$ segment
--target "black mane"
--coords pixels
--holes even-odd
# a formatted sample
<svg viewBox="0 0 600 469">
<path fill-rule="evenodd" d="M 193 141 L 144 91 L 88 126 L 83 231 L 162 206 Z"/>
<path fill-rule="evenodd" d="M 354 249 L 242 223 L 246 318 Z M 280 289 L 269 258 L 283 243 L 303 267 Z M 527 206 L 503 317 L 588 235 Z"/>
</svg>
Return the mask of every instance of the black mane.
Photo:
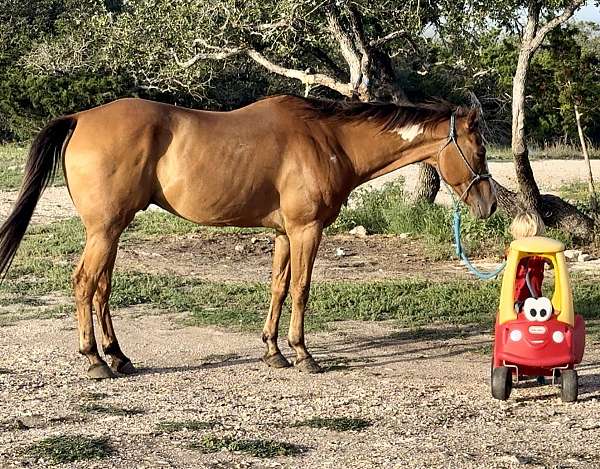
<svg viewBox="0 0 600 469">
<path fill-rule="evenodd" d="M 411 125 L 421 125 L 426 129 L 434 126 L 439 123 L 449 119 L 453 111 L 457 117 L 465 117 L 469 110 L 465 108 L 455 106 L 446 101 L 439 100 L 411 105 L 398 105 L 391 103 L 375 102 L 341 101 L 289 95 L 282 97 L 297 105 L 303 113 L 303 118 L 324 119 L 342 123 L 360 121 L 374 121 L 380 125 L 383 131 L 392 130 Z"/>
</svg>

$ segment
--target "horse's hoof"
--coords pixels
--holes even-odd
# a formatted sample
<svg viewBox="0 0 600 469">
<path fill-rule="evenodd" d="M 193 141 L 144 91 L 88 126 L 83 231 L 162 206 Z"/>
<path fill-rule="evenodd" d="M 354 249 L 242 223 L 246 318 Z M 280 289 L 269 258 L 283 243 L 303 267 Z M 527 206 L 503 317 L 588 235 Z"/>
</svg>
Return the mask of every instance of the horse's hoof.
<svg viewBox="0 0 600 469">
<path fill-rule="evenodd" d="M 310 373 L 319 373 L 323 372 L 322 367 L 310 356 L 308 356 L 295 362 L 295 367 L 300 371 Z"/>
<path fill-rule="evenodd" d="M 111 365 L 111 369 L 115 372 L 122 374 L 129 375 L 135 374 L 137 371 L 133 365 L 130 360 L 124 362 L 121 360 L 113 359 Z"/>
<path fill-rule="evenodd" d="M 286 368 L 291 366 L 290 362 L 279 352 L 275 354 L 270 356 L 266 354 L 262 357 L 262 361 L 270 367 L 275 368 Z"/>
<path fill-rule="evenodd" d="M 94 379 L 100 379 L 115 378 L 115 376 L 111 369 L 104 363 L 96 363 L 98 364 L 91 365 L 88 369 L 87 373 L 89 378 Z"/>
</svg>

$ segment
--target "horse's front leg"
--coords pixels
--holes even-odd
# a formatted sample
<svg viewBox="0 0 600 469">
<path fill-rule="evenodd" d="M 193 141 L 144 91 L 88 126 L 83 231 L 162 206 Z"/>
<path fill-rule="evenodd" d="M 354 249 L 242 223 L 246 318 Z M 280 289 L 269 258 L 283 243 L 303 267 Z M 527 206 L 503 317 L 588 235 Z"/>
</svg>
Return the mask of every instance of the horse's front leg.
<svg viewBox="0 0 600 469">
<path fill-rule="evenodd" d="M 289 345 L 294 349 L 296 356 L 295 366 L 300 370 L 313 373 L 322 372 L 321 368 L 306 349 L 304 333 L 304 317 L 309 295 L 310 284 L 313 266 L 322 234 L 323 226 L 321 222 L 315 222 L 289 230 L 288 234 L 290 240 L 291 262 L 291 285 L 292 309 L 288 340 Z"/>
<path fill-rule="evenodd" d="M 289 289 L 290 275 L 290 243 L 287 235 L 283 233 L 278 232 L 276 236 L 273 257 L 272 277 L 271 286 L 271 301 L 268 315 L 265 322 L 262 335 L 262 339 L 266 346 L 266 351 L 263 357 L 263 361 L 268 365 L 275 368 L 280 368 L 289 367 L 290 364 L 280 351 L 277 342 L 279 321 L 282 307 Z"/>
</svg>

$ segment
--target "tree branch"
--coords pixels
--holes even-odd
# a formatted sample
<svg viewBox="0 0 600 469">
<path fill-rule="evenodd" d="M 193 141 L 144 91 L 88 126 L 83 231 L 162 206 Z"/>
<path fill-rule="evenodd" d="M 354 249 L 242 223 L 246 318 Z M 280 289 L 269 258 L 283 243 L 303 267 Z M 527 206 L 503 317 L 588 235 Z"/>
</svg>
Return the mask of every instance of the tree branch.
<svg viewBox="0 0 600 469">
<path fill-rule="evenodd" d="M 553 29 L 562 24 L 571 18 L 576 10 L 585 3 L 585 0 L 573 0 L 565 9 L 561 15 L 555 17 L 549 21 L 541 28 L 537 32 L 532 39 L 531 46 L 531 52 L 535 51 L 542 43 L 548 33 Z"/>
<path fill-rule="evenodd" d="M 373 48 L 378 47 L 384 44 L 393 40 L 398 37 L 406 35 L 406 31 L 404 30 L 397 30 L 382 37 L 372 40 L 369 42 L 369 46 Z"/>
<path fill-rule="evenodd" d="M 208 48 L 219 51 L 209 53 L 205 52 L 198 53 L 186 61 L 180 61 L 176 53 L 172 50 L 171 51 L 178 66 L 182 68 L 188 68 L 194 65 L 201 60 L 222 60 L 228 58 L 232 56 L 241 54 L 246 52 L 246 49 L 240 47 L 236 48 L 226 48 L 220 49 L 214 46 L 211 46 Z"/>
<path fill-rule="evenodd" d="M 339 44 L 342 55 L 349 66 L 351 81 L 353 84 L 358 80 L 360 73 L 360 56 L 351 38 L 344 30 L 339 19 L 339 12 L 334 7 L 328 8 L 327 15 L 328 29 Z"/>
<path fill-rule="evenodd" d="M 307 42 L 302 46 L 305 51 L 327 66 L 334 73 L 337 78 L 341 78 L 347 76 L 347 72 L 338 65 L 333 58 L 332 58 L 322 49 Z"/>
<path fill-rule="evenodd" d="M 313 74 L 308 72 L 284 67 L 272 62 L 259 52 L 249 47 L 238 47 L 230 48 L 220 47 L 209 44 L 202 39 L 196 39 L 193 44 L 200 44 L 214 52 L 201 52 L 196 54 L 186 61 L 181 61 L 173 50 L 172 52 L 178 66 L 185 68 L 189 68 L 201 60 L 221 60 L 226 59 L 232 56 L 244 54 L 271 72 L 290 78 L 296 79 L 308 86 L 324 86 L 336 91 L 344 96 L 351 97 L 353 94 L 353 89 L 350 84 L 340 82 L 329 76 L 318 73 Z"/>
<path fill-rule="evenodd" d="M 351 4 L 348 8 L 351 29 L 354 37 L 354 41 L 356 49 L 364 56 L 362 57 L 368 56 L 368 51 L 366 42 L 364 34 L 364 28 L 362 23 L 362 19 L 355 5 Z"/>
<path fill-rule="evenodd" d="M 290 78 L 299 80 L 306 85 L 319 85 L 327 87 L 336 91 L 344 96 L 351 97 L 353 89 L 349 84 L 339 82 L 332 78 L 326 75 L 317 73 L 312 74 L 299 70 L 286 68 L 269 61 L 266 57 L 255 50 L 247 48 L 246 52 L 248 56 L 271 72 Z"/>
</svg>

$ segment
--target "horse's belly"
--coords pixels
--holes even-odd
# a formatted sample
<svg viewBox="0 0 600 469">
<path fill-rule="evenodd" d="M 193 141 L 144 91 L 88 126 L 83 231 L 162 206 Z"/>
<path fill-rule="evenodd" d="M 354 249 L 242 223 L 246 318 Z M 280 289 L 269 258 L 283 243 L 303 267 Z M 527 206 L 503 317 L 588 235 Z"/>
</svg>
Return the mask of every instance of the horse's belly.
<svg viewBox="0 0 600 469">
<path fill-rule="evenodd" d="M 163 208 L 198 224 L 216 226 L 263 226 L 279 228 L 281 224 L 279 210 L 278 195 L 272 185 L 265 183 L 258 186 L 250 185 L 238 180 L 217 180 L 220 178 L 201 178 L 191 181 L 187 178 L 182 178 L 180 182 L 170 184 L 162 189 L 162 193 L 155 202 Z"/>
</svg>

